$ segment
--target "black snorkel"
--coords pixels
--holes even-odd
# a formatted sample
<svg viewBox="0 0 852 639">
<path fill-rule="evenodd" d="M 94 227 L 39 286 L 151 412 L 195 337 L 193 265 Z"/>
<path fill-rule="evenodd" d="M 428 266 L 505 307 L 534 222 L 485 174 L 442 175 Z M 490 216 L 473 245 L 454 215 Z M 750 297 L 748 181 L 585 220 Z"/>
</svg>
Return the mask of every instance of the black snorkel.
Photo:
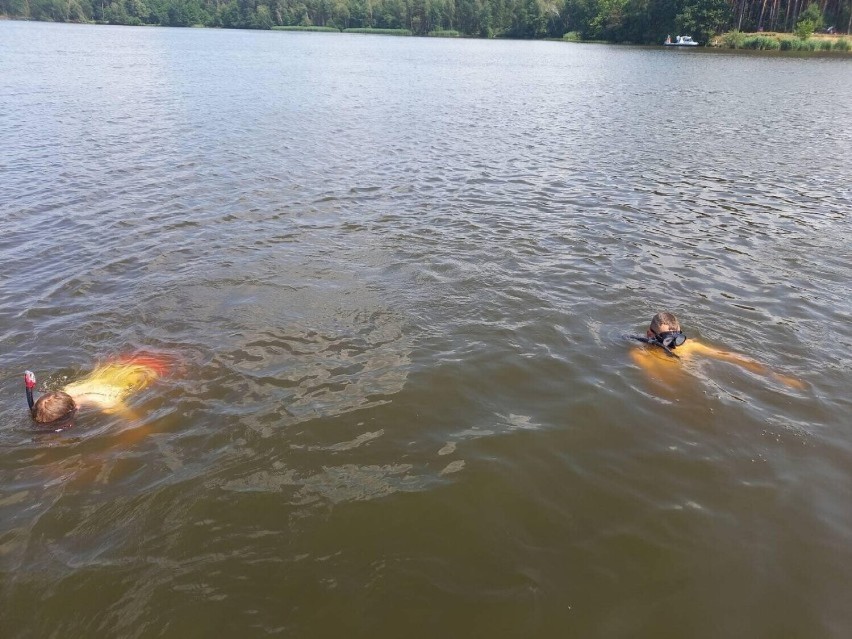
<svg viewBox="0 0 852 639">
<path fill-rule="evenodd" d="M 26 396 L 30 411 L 32 412 L 35 402 L 33 396 L 33 390 L 36 384 L 35 374 L 28 370 L 24 374 L 25 382 Z"/>
<path fill-rule="evenodd" d="M 658 334 L 653 332 L 654 338 L 638 336 L 629 336 L 633 339 L 645 343 L 659 346 L 670 356 L 674 358 L 680 359 L 680 356 L 673 352 L 676 347 L 682 345 L 688 338 L 680 331 L 666 331 Z"/>
</svg>

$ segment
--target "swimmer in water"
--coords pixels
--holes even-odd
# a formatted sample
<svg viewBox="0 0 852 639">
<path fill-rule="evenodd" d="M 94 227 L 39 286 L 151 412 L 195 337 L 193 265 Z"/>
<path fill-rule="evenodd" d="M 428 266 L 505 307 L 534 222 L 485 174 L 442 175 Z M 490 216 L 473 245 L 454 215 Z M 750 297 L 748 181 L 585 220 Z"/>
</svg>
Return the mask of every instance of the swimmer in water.
<svg viewBox="0 0 852 639">
<path fill-rule="evenodd" d="M 745 356 L 714 348 L 687 337 L 681 330 L 680 321 L 670 312 L 660 312 L 653 317 L 645 336 L 629 336 L 633 339 L 649 344 L 651 348 L 638 350 L 630 354 L 634 361 L 644 370 L 651 372 L 658 372 L 667 364 L 675 363 L 679 360 L 688 362 L 697 356 L 704 356 L 731 363 L 751 372 L 770 376 L 793 388 L 803 388 L 804 384 L 797 379 L 774 372 L 756 361 Z"/>
<path fill-rule="evenodd" d="M 25 374 L 25 385 L 28 404 L 34 421 L 41 427 L 56 430 L 63 430 L 71 427 L 78 409 L 87 406 L 94 406 L 101 409 L 110 410 L 121 407 L 124 401 L 129 395 L 146 387 L 168 370 L 168 363 L 162 359 L 150 356 L 133 356 L 99 366 L 83 379 L 68 385 L 61 391 L 49 391 L 34 401 L 33 392 L 36 382 L 34 374 L 27 370 Z"/>
</svg>

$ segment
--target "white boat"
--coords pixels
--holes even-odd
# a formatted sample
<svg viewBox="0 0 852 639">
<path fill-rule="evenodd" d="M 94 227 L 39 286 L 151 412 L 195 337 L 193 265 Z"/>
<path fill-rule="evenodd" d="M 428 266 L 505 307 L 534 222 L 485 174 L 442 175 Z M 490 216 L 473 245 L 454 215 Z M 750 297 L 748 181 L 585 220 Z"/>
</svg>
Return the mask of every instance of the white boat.
<svg viewBox="0 0 852 639">
<path fill-rule="evenodd" d="M 664 43 L 664 46 L 673 46 L 677 47 L 690 46 L 698 46 L 698 42 L 694 41 L 690 36 L 682 36 L 678 35 L 674 41 L 668 35 Z"/>
</svg>

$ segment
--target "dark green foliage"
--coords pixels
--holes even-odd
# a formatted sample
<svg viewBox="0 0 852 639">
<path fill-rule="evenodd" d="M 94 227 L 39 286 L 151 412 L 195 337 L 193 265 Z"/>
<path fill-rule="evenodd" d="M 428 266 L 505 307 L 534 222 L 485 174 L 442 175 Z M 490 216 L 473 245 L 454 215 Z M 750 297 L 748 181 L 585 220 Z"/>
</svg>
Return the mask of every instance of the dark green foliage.
<svg viewBox="0 0 852 639">
<path fill-rule="evenodd" d="M 694 39 L 701 43 L 705 43 L 715 34 L 722 32 L 731 21 L 731 12 L 727 0 L 687 0 L 682 9 L 675 18 L 676 32 L 691 34 Z"/>
<path fill-rule="evenodd" d="M 28 4 L 27 0 L 0 0 L 0 15 L 4 15 L 24 17 L 29 17 Z"/>
<path fill-rule="evenodd" d="M 811 3 L 805 10 L 800 13 L 795 28 L 795 32 L 798 37 L 803 40 L 807 40 L 814 32 L 823 27 L 823 18 L 822 13 L 819 7 L 816 3 Z"/>
<path fill-rule="evenodd" d="M 54 21 L 66 21 L 67 16 L 65 0 L 31 0 L 29 4 L 30 13 L 30 17 L 35 20 Z"/>
<path fill-rule="evenodd" d="M 178 26 L 185 27 L 203 23 L 207 21 L 210 17 L 202 9 L 197 0 L 176 0 L 171 2 L 166 11 L 166 20 L 165 24 L 168 26 Z"/>
<path fill-rule="evenodd" d="M 818 30 L 824 28 L 824 22 L 822 13 L 818 4 L 813 2 L 808 5 L 806 9 L 799 14 L 799 21 L 805 20 L 809 21 L 813 24 L 814 30 Z"/>
<path fill-rule="evenodd" d="M 803 19 L 796 23 L 795 32 L 797 37 L 803 40 L 807 40 L 814 32 L 816 28 L 816 24 L 811 20 L 807 19 Z"/>
</svg>

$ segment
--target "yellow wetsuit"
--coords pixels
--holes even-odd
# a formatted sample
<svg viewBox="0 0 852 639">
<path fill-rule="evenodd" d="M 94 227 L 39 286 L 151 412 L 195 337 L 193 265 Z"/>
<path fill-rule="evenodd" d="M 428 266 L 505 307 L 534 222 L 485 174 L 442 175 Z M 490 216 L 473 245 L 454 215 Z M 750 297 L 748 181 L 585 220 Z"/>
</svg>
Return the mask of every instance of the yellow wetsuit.
<svg viewBox="0 0 852 639">
<path fill-rule="evenodd" d="M 678 375 L 682 365 L 688 366 L 698 356 L 705 356 L 737 365 L 751 372 L 763 375 L 769 375 L 792 388 L 804 388 L 804 383 L 792 377 L 774 372 L 758 362 L 749 358 L 738 354 L 720 350 L 701 343 L 690 338 L 686 342 L 672 351 L 678 358 L 673 357 L 667 354 L 662 347 L 649 344 L 631 350 L 631 358 L 638 366 L 648 373 L 661 380 L 667 381 L 672 380 Z"/>
<path fill-rule="evenodd" d="M 164 373 L 167 365 L 162 359 L 146 356 L 127 358 L 104 364 L 97 367 L 86 377 L 65 387 L 64 391 L 71 395 L 78 404 L 94 405 L 103 409 L 116 408 L 131 394 L 148 386 L 158 377 Z"/>
</svg>

